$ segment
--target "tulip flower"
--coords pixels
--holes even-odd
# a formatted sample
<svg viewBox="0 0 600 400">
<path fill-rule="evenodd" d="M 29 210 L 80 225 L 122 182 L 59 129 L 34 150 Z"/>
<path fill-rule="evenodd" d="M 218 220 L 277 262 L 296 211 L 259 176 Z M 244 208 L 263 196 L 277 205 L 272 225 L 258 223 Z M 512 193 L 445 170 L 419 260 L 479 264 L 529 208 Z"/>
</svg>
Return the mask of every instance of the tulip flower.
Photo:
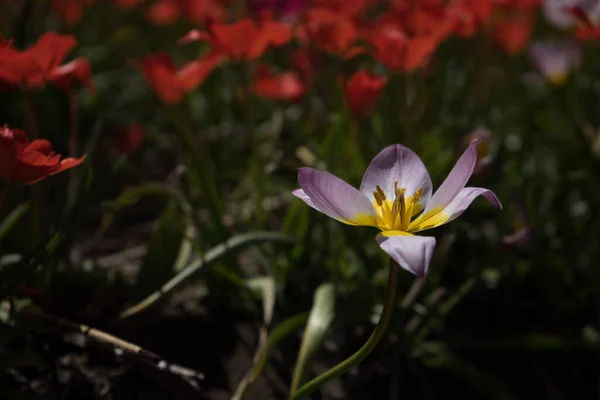
<svg viewBox="0 0 600 400">
<path fill-rule="evenodd" d="M 558 28 L 565 29 L 574 27 L 582 21 L 582 17 L 590 22 L 597 23 L 600 19 L 600 3 L 596 0 L 543 0 L 543 13 L 546 20 L 552 25 Z"/>
<path fill-rule="evenodd" d="M 351 76 L 348 81 L 343 83 L 344 95 L 350 111 L 355 115 L 359 115 L 371 112 L 378 102 L 381 93 L 388 80 L 384 77 L 374 75 L 365 70 L 360 70 Z"/>
<path fill-rule="evenodd" d="M 254 77 L 254 81 L 253 88 L 255 93 L 260 97 L 271 100 L 280 101 L 297 101 L 305 94 L 305 88 L 304 84 L 296 73 L 291 71 L 283 72 L 275 75 L 269 67 L 260 65 L 256 70 Z"/>
<path fill-rule="evenodd" d="M 63 171 L 74 167 L 84 162 L 85 156 L 78 158 L 67 158 L 61 159 L 61 155 L 54 153 L 51 143 L 45 140 L 35 140 L 30 143 L 25 132 L 17 129 L 9 129 L 6 125 L 0 129 L 0 179 L 10 182 L 14 182 L 28 184 L 32 184 Z"/>
<path fill-rule="evenodd" d="M 267 16 L 257 24 L 253 21 L 247 18 L 235 22 L 231 24 L 219 23 L 210 24 L 208 27 L 209 31 L 205 32 L 195 29 L 188 32 L 184 37 L 178 41 L 182 44 L 197 41 L 201 41 L 208 42 L 212 47 L 212 51 L 223 55 L 234 61 L 252 61 L 262 56 L 268 48 L 282 46 L 288 43 L 292 38 L 292 29 L 290 25 L 272 20 Z"/>
<path fill-rule="evenodd" d="M 432 196 L 432 183 L 426 168 L 416 153 L 399 144 L 389 146 L 383 150 L 373 159 L 363 177 L 359 191 L 341 179 L 329 173 L 310 168 L 300 168 L 298 174 L 299 188 L 292 193 L 311 207 L 347 225 L 376 227 L 381 230 L 376 239 L 380 247 L 403 268 L 421 278 L 426 274 L 436 243 L 435 238 L 414 235 L 418 232 L 445 224 L 455 219 L 465 211 L 477 196 L 483 196 L 498 209 L 502 209 L 501 203 L 493 192 L 485 188 L 465 187 L 474 170 L 477 160 L 477 142 L 473 141 L 467 148 L 438 190 Z"/>
<path fill-rule="evenodd" d="M 341 14 L 325 9 L 313 8 L 308 11 L 303 22 L 298 26 L 297 33 L 300 40 L 308 43 L 327 53 L 348 58 L 354 44 L 359 38 L 359 32 L 354 22 L 349 18 Z"/>
<path fill-rule="evenodd" d="M 0 82 L 6 85 L 17 86 L 23 85 L 31 87 L 42 87 L 49 81 L 64 89 L 69 89 L 74 79 L 82 81 L 93 92 L 93 86 L 91 78 L 91 69 L 88 61 L 83 58 L 77 58 L 66 64 L 60 65 L 68 53 L 76 44 L 76 40 L 71 36 L 48 32 L 41 35 L 36 43 L 24 51 L 19 51 L 11 47 L 11 42 L 0 42 Z"/>
<path fill-rule="evenodd" d="M 547 80 L 556 85 L 564 83 L 570 71 L 578 66 L 581 60 L 581 49 L 578 43 L 573 41 L 563 41 L 561 42 L 541 42 L 533 43 L 529 49 L 529 53 L 532 63 Z"/>
<path fill-rule="evenodd" d="M 134 61 L 133 65 L 139 68 L 156 93 L 160 100 L 167 104 L 177 104 L 181 102 L 186 95 L 194 90 L 203 83 L 208 76 L 217 66 L 222 61 L 222 57 L 218 54 L 210 53 L 202 58 L 190 62 L 177 69 L 173 61 L 169 55 L 162 53 L 156 53 L 144 57 L 141 62 Z"/>
<path fill-rule="evenodd" d="M 447 35 L 450 32 L 446 26 L 440 26 L 439 29 L 426 35 L 416 36 L 409 36 L 396 24 L 388 24 L 380 27 L 376 27 L 370 35 L 369 40 L 373 49 L 373 57 L 389 69 L 396 71 L 409 72 L 424 66 L 428 61 L 441 42 Z"/>
<path fill-rule="evenodd" d="M 514 55 L 524 50 L 530 39 L 533 28 L 533 16 L 525 15 L 518 18 L 511 18 L 499 21 L 496 22 L 493 27 L 493 38 L 496 44 L 506 53 L 510 55 Z"/>
</svg>

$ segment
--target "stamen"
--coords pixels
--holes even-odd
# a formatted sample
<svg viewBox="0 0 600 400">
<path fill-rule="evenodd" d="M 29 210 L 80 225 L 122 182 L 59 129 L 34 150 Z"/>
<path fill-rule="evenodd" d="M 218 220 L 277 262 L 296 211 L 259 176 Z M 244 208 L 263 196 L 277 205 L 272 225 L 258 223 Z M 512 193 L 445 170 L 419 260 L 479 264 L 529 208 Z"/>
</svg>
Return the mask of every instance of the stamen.
<svg viewBox="0 0 600 400">
<path fill-rule="evenodd" d="M 406 205 L 405 194 L 406 190 L 405 188 L 401 188 L 396 194 L 397 199 L 398 199 L 400 204 L 400 208 L 399 212 L 401 219 L 403 219 L 405 214 L 406 209 Z"/>
<path fill-rule="evenodd" d="M 383 202 L 384 200 L 385 202 L 386 198 L 385 193 L 383 191 L 380 187 L 380 186 L 377 185 L 376 188 L 377 193 Z"/>
<path fill-rule="evenodd" d="M 381 207 L 383 203 L 377 191 L 374 191 L 373 193 L 375 200 L 377 204 L 377 205 Z"/>
<path fill-rule="evenodd" d="M 415 193 L 413 196 L 413 201 L 412 199 L 413 205 L 417 203 L 420 199 L 422 195 L 423 189 L 421 188 L 419 188 Z"/>
</svg>

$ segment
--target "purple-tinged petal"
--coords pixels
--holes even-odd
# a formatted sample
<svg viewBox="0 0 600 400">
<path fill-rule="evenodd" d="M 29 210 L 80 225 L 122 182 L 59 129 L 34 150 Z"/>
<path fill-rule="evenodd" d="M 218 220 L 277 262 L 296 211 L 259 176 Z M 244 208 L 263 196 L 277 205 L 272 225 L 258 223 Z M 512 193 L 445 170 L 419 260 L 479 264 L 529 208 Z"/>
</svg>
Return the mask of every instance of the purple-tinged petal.
<svg viewBox="0 0 600 400">
<path fill-rule="evenodd" d="M 384 231 L 375 238 L 382 249 L 404 269 L 419 277 L 424 277 L 427 272 L 435 247 L 436 239 L 432 237 L 416 236 L 399 231 Z"/>
<path fill-rule="evenodd" d="M 327 172 L 321 171 L 311 168 L 300 168 L 298 174 L 298 179 L 301 189 L 293 192 L 293 194 L 301 199 L 313 208 L 341 222 L 351 225 L 357 225 L 376 226 L 375 215 L 375 211 L 371 202 L 358 190 L 334 175 Z"/>
<path fill-rule="evenodd" d="M 502 204 L 494 193 L 489 189 L 473 187 L 467 187 L 462 189 L 456 197 L 443 209 L 430 218 L 427 219 L 422 222 L 408 228 L 411 232 L 415 232 L 439 226 L 449 222 L 459 217 L 470 205 L 478 196 L 484 196 L 492 205 L 501 210 L 502 208 Z"/>
<path fill-rule="evenodd" d="M 529 54 L 531 61 L 541 74 L 553 83 L 558 84 L 562 84 L 571 70 L 579 66 L 581 59 L 581 47 L 577 42 L 570 40 L 565 40 L 558 42 L 553 42 L 549 41 L 543 42 L 536 42 L 530 45 L 529 50 Z"/>
<path fill-rule="evenodd" d="M 411 225 L 415 225 L 421 223 L 430 218 L 445 208 L 458 194 L 466 185 L 473 172 L 477 162 L 477 140 L 473 140 L 461 156 L 447 177 L 433 195 L 427 204 L 424 211 Z"/>
<path fill-rule="evenodd" d="M 310 199 L 311 198 L 307 195 L 306 194 L 303 189 L 297 189 L 293 191 L 292 194 L 302 200 L 308 205 L 311 207 L 316 209 L 316 208 Z"/>
<path fill-rule="evenodd" d="M 377 154 L 371 162 L 364 175 L 361 183 L 360 190 L 368 199 L 373 199 L 373 193 L 378 185 L 382 189 L 388 199 L 393 201 L 395 197 L 394 188 L 394 182 L 398 182 L 398 188 L 406 188 L 405 196 L 412 196 L 418 189 L 422 188 L 422 192 L 419 204 L 418 211 L 422 210 L 429 200 L 432 192 L 432 183 L 426 168 L 418 155 L 406 147 L 399 144 L 395 144 L 387 147 Z"/>
</svg>

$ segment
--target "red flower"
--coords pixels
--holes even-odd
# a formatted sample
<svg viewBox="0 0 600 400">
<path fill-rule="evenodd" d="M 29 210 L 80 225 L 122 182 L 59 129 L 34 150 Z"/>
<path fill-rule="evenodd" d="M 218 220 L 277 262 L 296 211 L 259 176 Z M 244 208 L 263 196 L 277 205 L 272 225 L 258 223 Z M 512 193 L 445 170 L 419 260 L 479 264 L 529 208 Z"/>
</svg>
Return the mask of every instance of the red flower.
<svg viewBox="0 0 600 400">
<path fill-rule="evenodd" d="M 325 9 L 314 8 L 308 11 L 304 21 L 298 28 L 298 35 L 300 39 L 313 45 L 325 52 L 341 56 L 348 52 L 359 37 L 359 32 L 353 21 L 341 14 Z"/>
<path fill-rule="evenodd" d="M 354 0 L 350 1 L 346 0 L 313 0 L 312 3 L 313 7 L 317 9 L 326 9 L 346 18 L 356 18 L 362 16 L 371 7 L 377 4 L 377 1 L 371 0 Z"/>
<path fill-rule="evenodd" d="M 57 15 L 59 19 L 66 24 L 71 26 L 77 23 L 81 19 L 83 12 L 85 8 L 90 6 L 93 0 L 52 0 L 50 4 L 53 13 Z"/>
<path fill-rule="evenodd" d="M 225 12 L 223 4 L 218 0 L 156 0 L 147 8 L 146 17 L 152 23 L 158 25 L 169 25 L 174 23 L 182 17 L 195 24 L 203 24 L 212 21 L 219 21 L 224 18 Z M 134 0 L 117 0 L 122 3 L 126 1 L 130 2 Z"/>
<path fill-rule="evenodd" d="M 400 28 L 389 25 L 377 28 L 373 31 L 369 39 L 373 49 L 373 57 L 388 68 L 392 70 L 408 72 L 423 66 L 437 48 L 443 37 L 442 32 L 433 32 L 429 34 L 420 36 L 408 37 Z"/>
<path fill-rule="evenodd" d="M 471 37 L 475 35 L 483 25 L 490 23 L 494 10 L 496 0 L 455 0 L 448 4 L 447 11 L 452 19 L 453 17 L 457 25 L 455 30 L 460 36 L 467 37 Z"/>
<path fill-rule="evenodd" d="M 294 51 L 291 56 L 293 68 L 300 76 L 305 83 L 310 83 L 313 79 L 316 72 L 316 66 L 317 62 L 316 57 L 317 56 L 310 48 L 303 47 Z"/>
<path fill-rule="evenodd" d="M 114 141 L 115 146 L 121 153 L 129 155 L 134 153 L 139 147 L 143 138 L 143 132 L 142 125 L 138 123 L 134 123 L 126 126 L 121 127 L 117 130 L 115 134 Z"/>
<path fill-rule="evenodd" d="M 240 61 L 251 61 L 258 58 L 270 47 L 282 46 L 290 41 L 292 37 L 292 31 L 290 26 L 284 23 L 273 21 L 268 16 L 257 24 L 248 18 L 243 19 L 231 24 L 215 23 L 209 25 L 209 32 L 204 32 L 197 30 L 192 30 L 181 39 L 179 43 L 186 43 L 194 41 L 205 41 L 211 44 L 214 51 L 222 54 L 233 60 Z"/>
<path fill-rule="evenodd" d="M 16 129 L 12 130 L 5 126 L 0 129 L 0 179 L 11 182 L 15 182 L 27 184 L 31 184 L 70 168 L 72 168 L 84 162 L 85 156 L 78 158 L 67 158 L 61 159 L 61 155 L 54 153 L 51 143 L 45 140 L 36 140 L 30 143 L 26 135 L 23 131 Z"/>
<path fill-rule="evenodd" d="M 205 57 L 188 63 L 177 70 L 170 56 L 163 53 L 157 53 L 145 57 L 140 63 L 134 63 L 134 65 L 140 68 L 143 74 L 155 91 L 160 100 L 169 104 L 176 104 L 181 102 L 186 94 L 196 89 L 222 60 L 222 56 L 213 53 Z"/>
<path fill-rule="evenodd" d="M 589 16 L 587 11 L 581 6 L 575 6 L 573 7 L 568 7 L 566 10 L 569 14 L 576 18 L 579 23 L 575 32 L 576 38 L 583 41 L 588 40 L 595 40 L 600 39 L 600 28 L 592 20 Z"/>
<path fill-rule="evenodd" d="M 305 86 L 296 73 L 288 71 L 276 75 L 269 67 L 261 65 L 256 70 L 254 78 L 254 92 L 260 97 L 271 100 L 282 101 L 295 101 L 300 99 L 305 93 Z"/>
<path fill-rule="evenodd" d="M 533 25 L 532 16 L 523 16 L 520 18 L 516 18 L 507 20 L 499 21 L 494 24 L 493 36 L 495 43 L 508 54 L 513 55 L 519 53 L 524 50 L 528 43 L 532 33 Z"/>
<path fill-rule="evenodd" d="M 69 88 L 74 78 L 80 80 L 92 91 L 91 70 L 88 61 L 82 58 L 78 58 L 65 65 L 60 65 L 68 53 L 76 44 L 76 40 L 71 36 L 49 32 L 41 35 L 37 42 L 29 48 L 21 52 L 17 51 L 5 42 L 0 48 L 0 82 L 15 86 L 26 85 L 32 87 L 41 87 L 48 82 L 52 82 L 65 89 Z"/>
<path fill-rule="evenodd" d="M 345 99 L 349 109 L 354 115 L 358 115 L 370 113 L 376 106 L 382 90 L 388 82 L 385 77 L 373 75 L 368 70 L 359 70 L 350 77 L 343 85 Z"/>
</svg>

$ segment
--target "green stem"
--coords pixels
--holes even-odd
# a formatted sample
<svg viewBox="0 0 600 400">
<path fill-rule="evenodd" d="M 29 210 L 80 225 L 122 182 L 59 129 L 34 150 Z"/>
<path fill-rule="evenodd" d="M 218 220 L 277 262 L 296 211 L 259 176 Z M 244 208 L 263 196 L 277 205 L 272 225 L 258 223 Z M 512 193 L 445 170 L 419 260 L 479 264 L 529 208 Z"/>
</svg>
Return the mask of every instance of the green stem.
<svg viewBox="0 0 600 400">
<path fill-rule="evenodd" d="M 380 319 L 373 332 L 365 344 L 354 354 L 334 367 L 305 384 L 296 391 L 292 388 L 289 400 L 297 400 L 306 395 L 312 392 L 327 382 L 343 374 L 353 367 L 360 363 L 373 351 L 384 335 L 388 325 L 394 305 L 396 293 L 398 270 L 398 266 L 396 262 L 390 259 L 388 282 L 384 303 Z"/>
<path fill-rule="evenodd" d="M 212 175 L 213 164 L 209 152 L 206 148 L 206 142 L 199 145 L 191 134 L 190 129 L 193 124 L 188 113 L 182 118 L 175 108 L 168 108 L 169 115 L 176 128 L 179 138 L 181 144 L 190 157 L 190 175 L 194 182 L 198 184 L 203 193 L 213 221 L 213 234 L 219 239 L 224 239 L 226 236 L 226 231 L 221 218 L 223 211 L 221 207 L 221 200 Z M 201 226 L 197 229 L 202 230 Z"/>
</svg>

